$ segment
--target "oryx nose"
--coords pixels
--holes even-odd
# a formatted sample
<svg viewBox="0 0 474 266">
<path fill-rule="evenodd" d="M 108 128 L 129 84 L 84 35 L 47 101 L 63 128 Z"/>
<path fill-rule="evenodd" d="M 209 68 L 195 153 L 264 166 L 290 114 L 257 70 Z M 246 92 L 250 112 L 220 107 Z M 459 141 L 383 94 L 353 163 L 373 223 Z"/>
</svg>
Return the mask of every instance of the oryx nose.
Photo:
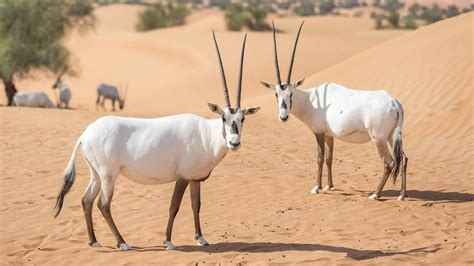
<svg viewBox="0 0 474 266">
<path fill-rule="evenodd" d="M 230 141 L 231 146 L 235 148 L 235 147 L 239 147 L 240 146 L 240 142 L 235 143 L 231 142 Z"/>
<path fill-rule="evenodd" d="M 280 115 L 280 119 L 285 122 L 286 121 L 288 120 L 288 116 L 281 117 Z"/>
</svg>

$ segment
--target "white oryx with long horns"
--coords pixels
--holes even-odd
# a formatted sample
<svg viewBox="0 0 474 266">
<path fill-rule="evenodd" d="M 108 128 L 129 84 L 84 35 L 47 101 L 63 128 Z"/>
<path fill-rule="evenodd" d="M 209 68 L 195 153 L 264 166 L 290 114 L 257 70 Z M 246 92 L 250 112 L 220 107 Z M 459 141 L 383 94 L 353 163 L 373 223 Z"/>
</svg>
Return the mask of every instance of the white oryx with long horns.
<svg viewBox="0 0 474 266">
<path fill-rule="evenodd" d="M 303 84 L 304 78 L 291 84 L 291 74 L 299 36 L 303 25 L 303 21 L 298 31 L 294 46 L 286 81 L 282 82 L 279 68 L 274 24 L 273 27 L 273 37 L 277 84 L 262 83 L 265 87 L 273 89 L 276 94 L 279 111 L 279 119 L 284 122 L 288 120 L 290 113 L 307 125 L 316 137 L 319 155 L 318 162 L 318 174 L 316 186 L 310 191 L 317 194 L 322 187 L 322 173 L 326 147 L 327 157 L 326 161 L 328 172 L 328 182 L 324 190 L 329 190 L 333 188 L 332 173 L 333 146 L 334 138 L 351 143 L 364 143 L 371 140 L 376 146 L 378 152 L 384 163 L 384 173 L 379 185 L 375 191 L 369 198 L 376 199 L 380 197 L 384 186 L 392 171 L 393 182 L 395 182 L 400 170 L 402 175 L 401 192 L 398 199 L 403 200 L 406 195 L 406 172 L 408 160 L 403 151 L 402 144 L 403 109 L 400 102 L 383 90 L 375 91 L 363 91 L 349 89 L 334 83 L 326 83 L 314 88 L 304 90 L 297 88 Z M 388 147 L 387 142 L 393 148 L 394 160 Z"/>
<path fill-rule="evenodd" d="M 62 78 L 63 74 L 67 71 L 67 67 L 65 67 L 59 74 L 55 82 L 52 86 L 53 89 L 58 89 L 59 91 L 59 100 L 56 107 L 60 108 L 63 104 L 66 109 L 69 108 L 69 102 L 71 98 L 71 92 L 69 88 L 66 84 L 62 82 Z"/>
<path fill-rule="evenodd" d="M 125 102 L 128 92 L 128 83 L 125 88 L 119 91 L 119 89 L 115 86 L 102 83 L 97 87 L 97 92 L 96 109 L 99 104 L 100 104 L 105 111 L 105 100 L 107 99 L 111 100 L 112 104 L 112 111 L 115 111 L 115 102 L 117 101 L 119 104 L 120 111 L 124 108 Z"/>
<path fill-rule="evenodd" d="M 226 106 L 223 110 L 217 104 L 208 104 L 211 111 L 219 115 L 219 119 L 208 119 L 192 114 L 183 114 L 154 119 L 129 118 L 108 116 L 100 119 L 88 126 L 79 138 L 73 150 L 72 155 L 64 174 L 64 181 L 56 203 L 56 217 L 60 213 L 65 196 L 72 186 L 75 178 L 75 154 L 81 144 L 82 151 L 90 170 L 90 181 L 82 199 L 82 203 L 88 230 L 90 245 L 96 247 L 100 246 L 96 239 L 93 228 L 92 215 L 93 202 L 99 194 L 98 206 L 117 240 L 117 246 L 124 250 L 130 249 L 119 232 L 112 217 L 110 208 L 115 184 L 119 174 L 141 184 L 158 184 L 176 182 L 171 202 L 165 242 L 168 251 L 175 248 L 171 241 L 172 226 L 184 193 L 189 183 L 192 202 L 197 243 L 201 246 L 208 245 L 201 232 L 199 213 L 200 209 L 200 182 L 206 180 L 215 166 L 224 158 L 229 149 L 236 150 L 241 146 L 240 141 L 244 117 L 256 113 L 260 108 L 241 109 L 240 102 L 246 36 L 243 42 L 237 90 L 237 99 L 235 108 L 231 108 L 223 66 L 217 42 L 213 33 L 214 42 L 217 52 L 223 85 Z"/>
</svg>

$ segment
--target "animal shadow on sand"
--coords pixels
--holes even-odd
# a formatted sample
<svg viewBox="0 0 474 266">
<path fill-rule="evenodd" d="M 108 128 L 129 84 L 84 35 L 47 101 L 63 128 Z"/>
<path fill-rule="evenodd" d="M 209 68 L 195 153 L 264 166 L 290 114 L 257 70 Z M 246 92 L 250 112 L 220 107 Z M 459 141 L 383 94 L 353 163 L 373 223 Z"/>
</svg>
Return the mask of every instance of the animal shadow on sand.
<svg viewBox="0 0 474 266">
<path fill-rule="evenodd" d="M 466 192 L 458 192 L 442 190 L 436 191 L 426 190 L 422 191 L 416 190 L 407 190 L 407 199 L 416 199 L 424 201 L 432 201 L 440 203 L 461 203 L 465 202 L 474 201 L 474 194 Z M 400 190 L 386 190 L 382 192 L 382 197 L 398 197 Z M 358 191 L 356 192 L 366 193 L 366 191 Z"/>
<path fill-rule="evenodd" d="M 192 245 L 185 245 L 177 247 L 177 249 L 171 252 L 201 252 L 219 254 L 217 253 L 235 252 L 260 253 L 294 251 L 309 251 L 307 252 L 321 251 L 337 253 L 345 253 L 347 258 L 348 257 L 355 260 L 365 260 L 380 257 L 384 257 L 398 255 L 409 255 L 417 253 L 435 253 L 440 249 L 439 245 L 435 245 L 426 247 L 418 248 L 406 251 L 392 251 L 370 250 L 362 250 L 346 247 L 342 247 L 317 244 L 284 243 L 260 242 L 249 243 L 243 242 L 221 242 L 205 247 L 199 247 Z M 132 252 L 150 252 L 165 251 L 164 246 L 158 246 L 144 247 L 132 246 Z M 116 249 L 113 251 L 102 251 L 105 252 L 121 252 Z"/>
</svg>

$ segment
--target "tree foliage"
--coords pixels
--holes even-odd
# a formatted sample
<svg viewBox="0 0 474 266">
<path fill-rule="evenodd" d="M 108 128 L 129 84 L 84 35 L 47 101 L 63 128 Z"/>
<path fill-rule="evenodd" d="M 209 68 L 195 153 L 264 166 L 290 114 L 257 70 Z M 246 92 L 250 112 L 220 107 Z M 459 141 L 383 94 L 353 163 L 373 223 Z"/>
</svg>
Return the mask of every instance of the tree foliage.
<svg viewBox="0 0 474 266">
<path fill-rule="evenodd" d="M 58 72 L 69 64 L 70 52 L 61 42 L 64 36 L 74 28 L 77 28 L 83 32 L 93 27 L 95 20 L 93 14 L 93 8 L 90 2 L 86 0 L 53 0 L 43 1 L 21 0 L 1 0 L 0 5 L 0 77 L 4 83 L 9 105 L 11 105 L 13 96 L 16 92 L 16 88 L 13 82 L 14 77 L 21 78 L 29 74 L 31 69 L 41 69 L 54 72 Z"/>
</svg>

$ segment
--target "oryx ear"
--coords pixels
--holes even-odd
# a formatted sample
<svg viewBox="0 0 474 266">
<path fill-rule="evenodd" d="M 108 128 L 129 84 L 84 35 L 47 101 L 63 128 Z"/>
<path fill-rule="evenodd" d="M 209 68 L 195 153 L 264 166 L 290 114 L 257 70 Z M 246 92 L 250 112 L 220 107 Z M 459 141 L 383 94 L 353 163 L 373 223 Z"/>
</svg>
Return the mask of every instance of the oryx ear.
<svg viewBox="0 0 474 266">
<path fill-rule="evenodd" d="M 222 116 L 224 113 L 224 111 L 216 104 L 208 103 L 208 105 L 211 111 L 218 114 Z"/>
<path fill-rule="evenodd" d="M 261 84 L 265 87 L 272 89 L 274 89 L 275 86 L 271 84 L 269 84 L 265 82 L 260 81 Z"/>
<path fill-rule="evenodd" d="M 303 84 L 305 80 L 305 78 L 301 79 L 295 82 L 293 86 L 294 88 L 297 87 L 301 86 Z"/>
<path fill-rule="evenodd" d="M 243 111 L 244 115 L 252 115 L 257 113 L 261 108 L 262 107 L 257 107 L 253 108 L 245 109 Z"/>
</svg>

